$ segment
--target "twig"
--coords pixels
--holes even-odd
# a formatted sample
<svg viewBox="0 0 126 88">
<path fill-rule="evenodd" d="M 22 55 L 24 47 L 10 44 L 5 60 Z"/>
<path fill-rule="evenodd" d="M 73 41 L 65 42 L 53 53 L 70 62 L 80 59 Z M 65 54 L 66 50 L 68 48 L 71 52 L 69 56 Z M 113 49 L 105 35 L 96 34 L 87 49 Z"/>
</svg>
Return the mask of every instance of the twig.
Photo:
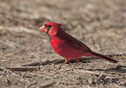
<svg viewBox="0 0 126 88">
<path fill-rule="evenodd" d="M 37 67 L 33 67 L 29 66 L 31 67 L 12 67 L 0 68 L 0 71 L 4 71 L 4 69 L 7 69 L 13 71 L 32 71 L 41 69 Z"/>
<path fill-rule="evenodd" d="M 103 73 L 103 71 L 98 72 L 96 71 L 83 70 L 74 69 L 75 71 L 83 73 L 87 73 L 91 74 L 102 75 L 100 74 L 105 75 L 111 75 L 109 74 Z"/>
<path fill-rule="evenodd" d="M 49 81 L 46 83 L 41 85 L 40 88 L 46 88 L 51 86 L 55 84 L 55 81 L 51 80 L 53 81 Z"/>
</svg>

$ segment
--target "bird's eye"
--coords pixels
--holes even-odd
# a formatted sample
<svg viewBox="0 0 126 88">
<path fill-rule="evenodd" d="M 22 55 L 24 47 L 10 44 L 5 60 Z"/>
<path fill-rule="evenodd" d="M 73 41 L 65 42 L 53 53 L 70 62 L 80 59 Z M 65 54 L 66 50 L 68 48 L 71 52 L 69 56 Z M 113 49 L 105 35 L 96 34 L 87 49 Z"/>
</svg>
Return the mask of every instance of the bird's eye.
<svg viewBox="0 0 126 88">
<path fill-rule="evenodd" d="M 46 26 L 49 27 L 51 27 L 51 25 Z"/>
<path fill-rule="evenodd" d="M 45 25 L 45 27 L 49 30 L 51 27 L 51 25 Z"/>
</svg>

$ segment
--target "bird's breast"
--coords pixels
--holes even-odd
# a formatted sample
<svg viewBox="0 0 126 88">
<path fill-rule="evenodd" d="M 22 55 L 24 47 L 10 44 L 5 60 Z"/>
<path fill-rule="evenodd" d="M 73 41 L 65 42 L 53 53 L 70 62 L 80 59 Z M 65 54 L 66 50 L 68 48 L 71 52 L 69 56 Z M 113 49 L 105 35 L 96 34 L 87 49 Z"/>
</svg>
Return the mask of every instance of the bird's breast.
<svg viewBox="0 0 126 88">
<path fill-rule="evenodd" d="M 83 52 L 74 48 L 70 46 L 69 47 L 69 43 L 68 45 L 64 40 L 51 40 L 50 42 L 52 47 L 56 53 L 57 53 L 61 56 L 67 58 L 77 58 L 83 56 Z"/>
<path fill-rule="evenodd" d="M 66 46 L 66 45 L 63 40 L 51 40 L 50 42 L 52 47 L 55 51 L 57 53 L 61 52 L 62 51 L 63 51 Z"/>
</svg>

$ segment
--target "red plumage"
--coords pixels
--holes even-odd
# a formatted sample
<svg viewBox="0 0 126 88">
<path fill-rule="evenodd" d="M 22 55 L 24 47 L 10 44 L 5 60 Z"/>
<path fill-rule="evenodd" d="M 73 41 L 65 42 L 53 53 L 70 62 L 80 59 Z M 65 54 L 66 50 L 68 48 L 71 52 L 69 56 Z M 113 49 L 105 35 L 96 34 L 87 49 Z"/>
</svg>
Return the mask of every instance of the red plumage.
<svg viewBox="0 0 126 88">
<path fill-rule="evenodd" d="M 47 23 L 40 28 L 40 31 L 46 32 L 48 35 L 49 36 L 51 45 L 55 52 L 61 56 L 65 58 L 65 62 L 64 63 L 60 65 L 60 67 L 64 64 L 70 59 L 76 59 L 76 65 L 75 63 L 74 68 L 79 61 L 79 60 L 77 59 L 83 56 L 92 56 L 96 57 L 109 61 L 113 63 L 116 63 L 117 61 L 105 56 L 94 52 L 86 45 L 80 41 L 70 35 L 64 31 L 63 31 L 61 26 L 62 26 L 61 24 L 52 22 L 49 22 Z"/>
</svg>

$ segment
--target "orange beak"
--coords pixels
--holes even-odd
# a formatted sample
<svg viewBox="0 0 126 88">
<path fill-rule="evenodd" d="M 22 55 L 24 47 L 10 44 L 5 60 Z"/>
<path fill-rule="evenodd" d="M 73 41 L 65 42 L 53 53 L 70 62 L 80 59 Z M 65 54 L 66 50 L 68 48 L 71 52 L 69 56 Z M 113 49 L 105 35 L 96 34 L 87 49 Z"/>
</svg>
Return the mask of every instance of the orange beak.
<svg viewBox="0 0 126 88">
<path fill-rule="evenodd" d="M 47 32 L 46 28 L 47 27 L 44 26 L 40 27 L 40 31 Z"/>
</svg>

